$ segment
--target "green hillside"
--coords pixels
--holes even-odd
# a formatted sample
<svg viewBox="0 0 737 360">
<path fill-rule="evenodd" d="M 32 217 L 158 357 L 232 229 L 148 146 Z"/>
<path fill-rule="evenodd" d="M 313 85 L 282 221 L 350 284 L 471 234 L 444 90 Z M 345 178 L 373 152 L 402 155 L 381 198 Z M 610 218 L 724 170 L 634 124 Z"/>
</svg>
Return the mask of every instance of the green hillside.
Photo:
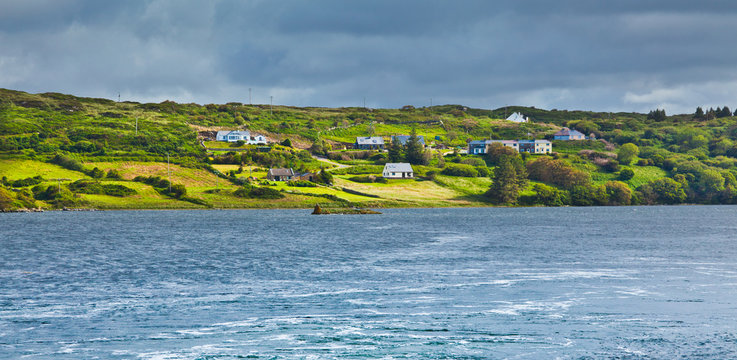
<svg viewBox="0 0 737 360">
<path fill-rule="evenodd" d="M 233 103 L 200 105 L 196 104 L 118 102 L 53 93 L 34 94 L 0 88 L 0 209 L 63 208 L 133 209 L 138 208 L 266 208 L 309 207 L 319 203 L 329 207 L 360 206 L 386 207 L 409 206 L 594 205 L 704 203 L 737 203 L 737 119 L 724 111 L 668 116 L 655 110 L 649 114 L 554 110 L 515 106 L 491 110 L 475 109 L 457 105 L 393 109 L 339 108 L 304 108 Z M 497 151 L 491 156 L 464 155 L 469 139 L 550 139 L 563 125 L 594 137 L 591 141 L 553 141 L 554 155 L 528 155 Z M 383 136 L 389 145 L 390 135 L 407 135 L 414 131 L 424 137 L 429 149 L 416 151 L 403 148 L 387 152 L 351 150 L 356 136 Z M 332 172 L 333 178 L 313 184 L 269 183 L 263 179 L 269 167 L 291 167 L 297 171 Z M 241 129 L 265 135 L 271 142 L 268 147 L 217 142 L 213 139 L 215 131 Z M 384 162 L 413 162 L 417 179 L 384 181 L 380 175 Z M 520 112 L 531 118 L 531 123 L 513 123 L 503 119 L 513 112 Z"/>
</svg>

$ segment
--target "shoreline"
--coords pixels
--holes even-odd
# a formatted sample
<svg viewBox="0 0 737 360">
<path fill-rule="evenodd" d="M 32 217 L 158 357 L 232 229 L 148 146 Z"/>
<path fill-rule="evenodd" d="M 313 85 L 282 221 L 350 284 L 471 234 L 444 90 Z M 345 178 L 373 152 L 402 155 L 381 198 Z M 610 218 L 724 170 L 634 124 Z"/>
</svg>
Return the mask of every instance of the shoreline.
<svg viewBox="0 0 737 360">
<path fill-rule="evenodd" d="M 69 212 L 100 212 L 123 211 L 218 211 L 241 210 L 271 210 L 275 211 L 286 210 L 312 210 L 314 207 L 273 207 L 257 208 L 253 207 L 243 208 L 206 208 L 201 208 L 121 208 L 117 209 L 113 208 L 106 209 L 86 208 L 62 209 L 38 209 L 0 210 L 0 214 L 21 213 Z M 501 206 L 494 205 L 484 206 L 439 206 L 435 207 L 425 206 L 385 207 L 371 207 L 363 208 L 368 210 L 379 209 L 385 210 L 398 209 L 485 209 L 489 208 L 510 209 L 568 208 L 615 208 L 670 207 L 689 206 L 698 207 L 722 207 L 737 206 L 737 204 L 654 204 L 652 205 L 646 205 L 592 206 Z M 325 209 L 346 209 L 339 207 L 325 207 Z"/>
</svg>

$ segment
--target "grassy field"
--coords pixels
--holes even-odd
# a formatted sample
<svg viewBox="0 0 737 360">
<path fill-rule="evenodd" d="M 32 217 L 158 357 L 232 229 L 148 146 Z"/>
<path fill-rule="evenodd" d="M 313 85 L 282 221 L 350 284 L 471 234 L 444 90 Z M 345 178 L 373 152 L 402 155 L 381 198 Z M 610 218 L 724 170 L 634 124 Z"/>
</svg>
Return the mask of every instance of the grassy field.
<svg viewBox="0 0 737 360">
<path fill-rule="evenodd" d="M 65 169 L 57 165 L 47 163 L 39 161 L 29 160 L 7 159 L 0 159 L 0 177 L 5 176 L 10 180 L 16 180 L 41 175 L 44 179 L 65 178 L 73 180 L 84 179 L 89 177 L 82 173 Z"/>
<path fill-rule="evenodd" d="M 122 162 L 104 162 L 84 163 L 89 168 L 97 167 L 105 171 L 112 169 L 117 170 L 124 179 L 131 180 L 137 176 L 159 176 L 163 178 L 167 178 L 167 164 L 155 162 L 135 162 L 126 161 Z M 172 183 L 185 185 L 187 188 L 206 187 L 215 187 L 218 181 L 217 176 L 206 170 L 189 168 L 182 167 L 174 164 L 169 165 Z"/>
<path fill-rule="evenodd" d="M 125 181 L 105 181 L 105 183 L 119 184 L 127 187 L 136 190 L 138 194 L 127 197 L 118 197 L 105 195 L 85 194 L 80 195 L 83 199 L 89 202 L 92 207 L 99 209 L 189 209 L 204 208 L 203 206 L 194 204 L 187 202 L 174 199 L 161 195 L 148 185 L 140 183 Z"/>
<path fill-rule="evenodd" d="M 244 172 L 235 175 L 238 177 L 245 177 L 252 176 L 261 179 L 266 177 L 267 173 L 267 169 L 261 168 L 263 167 L 243 165 Z M 221 164 L 213 164 L 213 168 L 225 174 L 231 171 L 237 171 L 241 165 Z"/>
</svg>

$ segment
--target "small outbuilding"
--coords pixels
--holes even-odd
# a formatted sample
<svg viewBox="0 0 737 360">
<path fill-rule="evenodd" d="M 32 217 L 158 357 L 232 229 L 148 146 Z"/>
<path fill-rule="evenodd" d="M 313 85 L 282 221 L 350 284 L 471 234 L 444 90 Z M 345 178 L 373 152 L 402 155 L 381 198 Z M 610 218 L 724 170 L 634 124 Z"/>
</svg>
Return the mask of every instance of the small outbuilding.
<svg viewBox="0 0 737 360">
<path fill-rule="evenodd" d="M 409 163 L 386 163 L 383 172 L 383 177 L 388 179 L 392 179 L 413 178 L 413 169 Z"/>
</svg>

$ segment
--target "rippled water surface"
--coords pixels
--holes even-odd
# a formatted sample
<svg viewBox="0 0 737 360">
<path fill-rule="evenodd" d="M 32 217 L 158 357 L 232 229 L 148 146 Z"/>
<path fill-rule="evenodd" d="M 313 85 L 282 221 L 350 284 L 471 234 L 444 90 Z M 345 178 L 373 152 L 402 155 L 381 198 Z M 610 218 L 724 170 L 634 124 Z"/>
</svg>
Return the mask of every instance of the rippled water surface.
<svg viewBox="0 0 737 360">
<path fill-rule="evenodd" d="M 448 358 L 471 359 L 504 358 L 737 358 L 737 207 L 678 207 L 466 209 L 389 209 L 382 215 L 346 216 L 310 216 L 306 210 L 252 211 L 141 211 L 80 213 L 0 214 L 0 359 L 181 359 Z"/>
</svg>

